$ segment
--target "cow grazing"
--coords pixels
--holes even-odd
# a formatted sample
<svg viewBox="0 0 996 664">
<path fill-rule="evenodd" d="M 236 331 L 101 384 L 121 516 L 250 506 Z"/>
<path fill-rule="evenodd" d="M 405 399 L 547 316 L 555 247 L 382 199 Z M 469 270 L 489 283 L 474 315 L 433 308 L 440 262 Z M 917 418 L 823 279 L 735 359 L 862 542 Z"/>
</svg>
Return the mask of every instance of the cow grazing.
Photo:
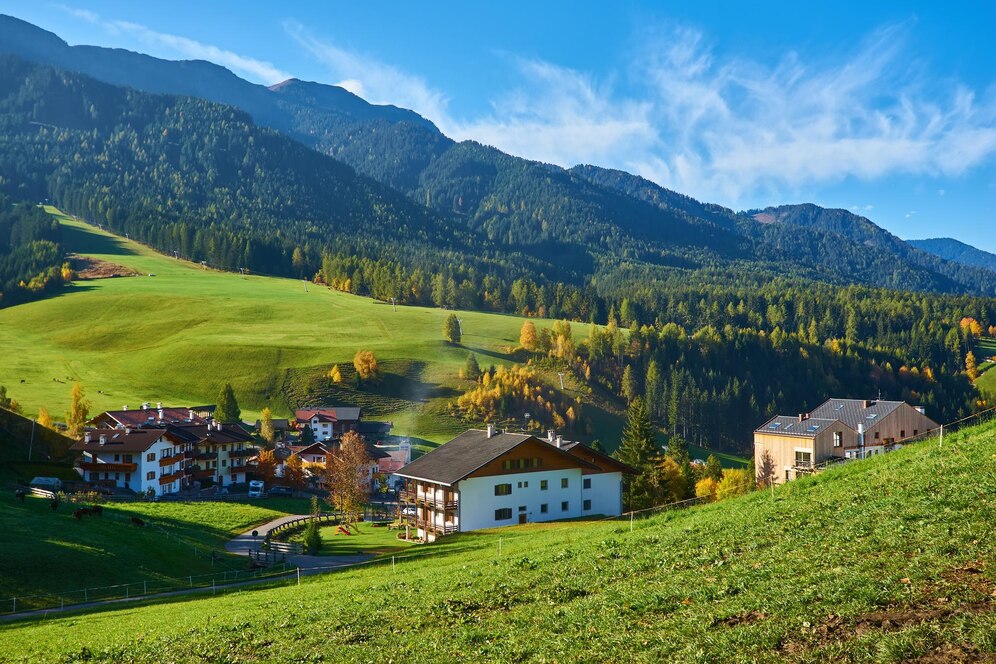
<svg viewBox="0 0 996 664">
<path fill-rule="evenodd" d="M 90 514 L 96 516 L 102 516 L 102 512 L 103 510 L 102 506 L 98 505 L 94 505 L 89 508 Z"/>
<path fill-rule="evenodd" d="M 83 516 L 88 512 L 83 508 L 78 508 L 73 513 L 73 517 L 78 520 L 82 520 Z"/>
<path fill-rule="evenodd" d="M 59 506 L 59 502 L 58 499 L 53 498 L 50 502 L 50 508 L 53 512 L 57 511 Z"/>
<path fill-rule="evenodd" d="M 136 516 L 131 516 L 130 520 L 132 524 L 138 527 L 143 527 L 145 526 L 145 522 L 140 518 Z"/>
<path fill-rule="evenodd" d="M 19 501 L 23 503 L 25 502 L 26 492 L 22 489 L 17 489 L 15 492 L 15 496 Z"/>
</svg>

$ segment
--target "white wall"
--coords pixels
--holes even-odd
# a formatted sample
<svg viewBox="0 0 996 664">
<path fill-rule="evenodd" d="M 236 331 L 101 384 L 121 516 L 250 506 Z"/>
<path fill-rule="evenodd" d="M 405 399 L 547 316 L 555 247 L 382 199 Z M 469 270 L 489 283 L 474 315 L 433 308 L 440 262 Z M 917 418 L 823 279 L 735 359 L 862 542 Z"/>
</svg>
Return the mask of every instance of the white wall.
<svg viewBox="0 0 996 664">
<path fill-rule="evenodd" d="M 622 513 L 622 472 L 602 473 L 583 476 L 583 480 L 591 479 L 591 489 L 582 489 L 582 500 L 591 500 L 591 509 L 582 511 L 584 516 L 600 515 L 609 516 L 616 516 Z"/>
<path fill-rule="evenodd" d="M 525 506 L 526 522 L 537 522 L 582 517 L 582 477 L 580 469 L 560 470 L 522 473 L 467 479 L 458 483 L 459 497 L 459 523 L 461 531 L 465 531 L 519 524 L 519 506 Z M 494 486 L 509 482 L 512 486 L 512 494 L 503 496 L 496 496 Z M 512 518 L 508 520 L 495 521 L 495 509 L 511 508 Z M 561 489 L 561 480 L 568 477 L 568 489 Z M 540 489 L 542 480 L 548 480 L 548 490 Z M 561 510 L 562 500 L 568 502 L 568 511 Z M 548 504 L 548 510 L 545 514 L 541 512 L 541 504 Z M 520 488 L 519 482 L 529 484 Z"/>
</svg>

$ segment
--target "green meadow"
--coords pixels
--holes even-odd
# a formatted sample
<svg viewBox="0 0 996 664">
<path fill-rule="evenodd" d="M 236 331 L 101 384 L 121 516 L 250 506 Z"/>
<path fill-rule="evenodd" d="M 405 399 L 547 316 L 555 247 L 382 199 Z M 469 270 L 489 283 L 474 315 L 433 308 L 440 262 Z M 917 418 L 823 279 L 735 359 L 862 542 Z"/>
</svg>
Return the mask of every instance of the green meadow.
<svg viewBox="0 0 996 664">
<path fill-rule="evenodd" d="M 908 446 L 898 452 L 847 464 L 775 489 L 701 507 L 663 513 L 641 520 L 534 524 L 453 536 L 403 553 L 394 569 L 388 561 L 268 589 L 247 590 L 220 597 L 178 597 L 155 604 L 51 617 L 0 626 L 0 659 L 7 661 L 517 661 L 861 661 L 981 661 L 996 652 L 996 476 L 996 426 L 990 424 L 947 435 L 941 449 L 934 440 Z"/>
<path fill-rule="evenodd" d="M 448 405 L 471 385 L 457 376 L 471 350 L 482 366 L 510 364 L 524 318 L 460 310 L 464 338 L 457 346 L 444 341 L 441 328 L 449 310 L 391 305 L 291 279 L 231 274 L 165 256 L 140 244 L 109 233 L 48 208 L 63 223 L 65 243 L 70 251 L 129 268 L 139 275 L 76 282 L 59 295 L 0 311 L 0 380 L 31 416 L 43 405 L 58 419 L 68 410 L 71 382 L 82 382 L 96 412 L 149 402 L 181 406 L 214 403 L 224 383 L 232 382 L 245 419 L 254 419 L 268 405 L 277 417 L 291 415 L 293 407 L 307 402 L 363 405 L 367 417 L 394 421 L 395 433 L 410 436 L 423 449 L 450 439 L 469 425 L 450 415 Z M 589 404 L 586 411 L 603 446 L 614 450 L 622 431 L 622 417 L 614 410 Z M 374 351 L 383 373 L 381 381 L 354 390 L 352 359 L 358 349 Z M 345 380 L 335 386 L 324 376 L 333 364 L 339 364 Z M 719 453 L 725 465 L 743 464 L 742 458 Z M 576 338 L 587 336 L 586 324 L 574 325 Z M 533 319 L 538 327 L 552 326 L 552 321 Z"/>
</svg>

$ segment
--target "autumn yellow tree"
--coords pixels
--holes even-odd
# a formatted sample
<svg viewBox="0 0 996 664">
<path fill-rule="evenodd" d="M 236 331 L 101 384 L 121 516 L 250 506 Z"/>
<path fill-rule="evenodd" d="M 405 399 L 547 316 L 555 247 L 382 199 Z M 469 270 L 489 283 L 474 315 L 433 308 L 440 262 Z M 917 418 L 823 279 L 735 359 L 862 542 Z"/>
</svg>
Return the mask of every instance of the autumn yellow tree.
<svg viewBox="0 0 996 664">
<path fill-rule="evenodd" d="M 970 380 L 975 381 L 979 375 L 978 367 L 976 358 L 973 352 L 969 351 L 966 355 L 965 361 L 966 373 Z"/>
<path fill-rule="evenodd" d="M 48 410 L 44 407 L 39 407 L 39 413 L 37 419 L 37 423 L 42 426 L 46 428 L 54 430 L 55 428 L 54 423 L 50 414 Z"/>
<path fill-rule="evenodd" d="M 272 444 L 275 438 L 275 432 L 271 410 L 269 407 L 265 407 L 261 412 L 260 421 L 260 435 L 267 444 Z"/>
<path fill-rule="evenodd" d="M 306 477 L 303 460 L 298 454 L 293 454 L 285 461 L 284 468 L 284 480 L 286 484 L 295 489 L 301 489 L 305 487 L 306 481 Z"/>
<path fill-rule="evenodd" d="M 537 351 L 538 339 L 536 329 L 532 321 L 526 320 L 521 327 L 519 341 L 521 347 L 531 352 Z"/>
<path fill-rule="evenodd" d="M 326 462 L 325 483 L 330 495 L 330 500 L 335 509 L 340 512 L 342 524 L 348 529 L 358 520 L 361 508 L 366 501 L 369 493 L 369 482 L 368 471 L 370 460 L 364 440 L 358 433 L 350 431 L 343 435 L 337 448 L 329 451 Z"/>
<path fill-rule="evenodd" d="M 261 450 L 257 458 L 257 472 L 262 478 L 265 483 L 270 484 L 274 479 L 276 475 L 276 462 L 275 455 L 273 450 Z"/>
<path fill-rule="evenodd" d="M 363 380 L 375 380 L 378 374 L 378 362 L 373 352 L 364 350 L 358 350 L 353 359 L 353 364 L 358 376 Z"/>
<path fill-rule="evenodd" d="M 73 385 L 71 392 L 71 404 L 69 412 L 67 414 L 67 435 L 72 438 L 80 438 L 82 437 L 85 424 L 88 418 L 89 410 L 92 404 L 86 397 L 84 387 L 78 382 Z"/>
<path fill-rule="evenodd" d="M 740 469 L 726 469 L 723 474 L 723 478 L 719 483 L 716 489 L 716 496 L 717 500 L 723 500 L 749 493 L 752 489 L 752 483 L 747 471 Z"/>
<path fill-rule="evenodd" d="M 338 364 L 334 364 L 327 374 L 332 383 L 337 384 L 342 382 L 342 377 L 340 369 Z"/>
<path fill-rule="evenodd" d="M 697 482 L 695 486 L 695 493 L 696 497 L 708 501 L 715 501 L 718 484 L 712 477 L 705 477 Z"/>
</svg>

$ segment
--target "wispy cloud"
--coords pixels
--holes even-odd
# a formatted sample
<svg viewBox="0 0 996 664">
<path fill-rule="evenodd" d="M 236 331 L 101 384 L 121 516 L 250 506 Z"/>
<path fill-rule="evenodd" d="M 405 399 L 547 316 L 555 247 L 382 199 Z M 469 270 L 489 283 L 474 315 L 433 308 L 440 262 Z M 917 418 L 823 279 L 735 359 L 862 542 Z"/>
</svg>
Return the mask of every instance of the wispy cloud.
<svg viewBox="0 0 996 664">
<path fill-rule="evenodd" d="M 407 73 L 374 57 L 349 51 L 316 36 L 297 21 L 288 20 L 284 22 L 285 32 L 328 68 L 331 76 L 343 87 L 373 103 L 389 103 L 411 109 L 445 127 L 448 119 L 447 106 L 449 100 L 445 94 L 429 86 L 422 77 Z"/>
<path fill-rule="evenodd" d="M 181 36 L 156 31 L 144 25 L 123 20 L 105 19 L 91 11 L 58 4 L 60 9 L 82 20 L 100 26 L 112 34 L 126 34 L 149 46 L 157 47 L 187 58 L 206 60 L 223 66 L 256 82 L 267 84 L 271 84 L 285 80 L 292 76 L 269 62 L 243 55 L 212 45 Z"/>
</svg>

